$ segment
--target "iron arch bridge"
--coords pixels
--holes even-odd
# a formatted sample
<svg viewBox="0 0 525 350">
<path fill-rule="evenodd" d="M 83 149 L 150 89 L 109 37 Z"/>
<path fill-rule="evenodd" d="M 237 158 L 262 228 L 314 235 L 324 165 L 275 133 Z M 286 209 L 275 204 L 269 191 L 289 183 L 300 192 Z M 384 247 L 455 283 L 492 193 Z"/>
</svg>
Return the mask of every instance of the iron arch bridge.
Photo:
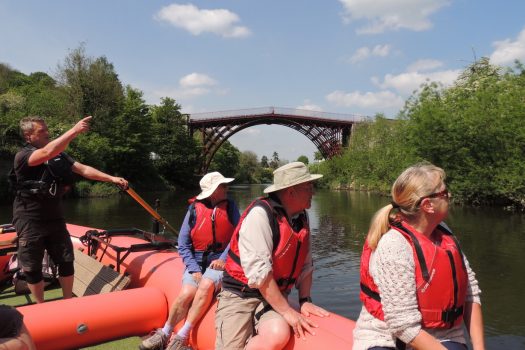
<svg viewBox="0 0 525 350">
<path fill-rule="evenodd" d="M 341 153 L 343 148 L 347 146 L 354 124 L 365 121 L 366 117 L 353 115 L 330 113 L 307 110 L 275 107 L 264 107 L 266 108 L 247 109 L 217 112 L 190 114 L 188 120 L 189 131 L 192 136 L 197 131 L 201 133 L 203 146 L 202 155 L 202 164 L 200 170 L 201 175 L 206 173 L 213 157 L 222 144 L 235 133 L 252 126 L 264 124 L 273 124 L 285 126 L 298 131 L 303 134 L 313 143 L 324 158 L 328 159 Z"/>
</svg>

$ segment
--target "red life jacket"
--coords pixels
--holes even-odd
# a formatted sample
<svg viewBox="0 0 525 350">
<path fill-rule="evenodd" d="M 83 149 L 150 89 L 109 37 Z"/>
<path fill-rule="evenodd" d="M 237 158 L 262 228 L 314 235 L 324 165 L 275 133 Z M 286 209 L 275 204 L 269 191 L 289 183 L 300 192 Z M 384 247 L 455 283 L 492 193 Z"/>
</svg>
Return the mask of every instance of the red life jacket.
<svg viewBox="0 0 525 350">
<path fill-rule="evenodd" d="M 404 221 L 391 227 L 402 234 L 410 244 L 413 250 L 415 265 L 416 290 L 419 310 L 422 316 L 422 328 L 444 328 L 456 326 L 461 323 L 463 316 L 463 307 L 466 297 L 468 282 L 467 272 L 464 264 L 462 252 L 458 242 L 449 230 L 444 225 L 439 225 L 434 233 L 441 245 L 436 245 L 427 237 L 418 232 Z M 369 262 L 372 251 L 367 242 L 365 242 L 361 259 L 361 287 L 360 298 L 368 312 L 378 319 L 384 320 L 384 316 L 379 291 L 369 272 Z"/>
<path fill-rule="evenodd" d="M 296 228 L 292 227 L 287 219 L 283 208 L 276 202 L 268 198 L 259 198 L 250 204 L 241 217 L 232 237 L 230 244 L 230 248 L 225 266 L 225 276 L 222 283 L 230 290 L 243 291 L 248 291 L 255 295 L 260 295 L 258 290 L 251 288 L 247 285 L 248 281 L 242 268 L 240 261 L 239 245 L 238 244 L 240 227 L 251 209 L 257 206 L 264 208 L 268 216 L 269 223 L 272 228 L 274 246 L 272 254 L 272 269 L 273 277 L 277 283 L 281 291 L 285 292 L 290 290 L 299 276 L 307 256 L 309 249 L 310 232 L 306 212 L 303 212 L 297 220 Z"/>
<path fill-rule="evenodd" d="M 194 217 L 189 219 L 194 222 L 190 233 L 194 251 L 208 251 L 219 252 L 224 250 L 227 246 L 233 233 L 235 227 L 231 222 L 228 216 L 228 201 L 225 200 L 218 203 L 212 208 L 207 206 L 199 200 L 192 203 L 193 208 L 190 208 L 190 214 Z"/>
</svg>

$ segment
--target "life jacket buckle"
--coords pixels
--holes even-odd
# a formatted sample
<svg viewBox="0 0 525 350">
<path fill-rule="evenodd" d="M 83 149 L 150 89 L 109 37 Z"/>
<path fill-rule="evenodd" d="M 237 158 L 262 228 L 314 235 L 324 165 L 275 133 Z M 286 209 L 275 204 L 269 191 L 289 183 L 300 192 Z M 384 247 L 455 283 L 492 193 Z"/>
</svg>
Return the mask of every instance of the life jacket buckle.
<svg viewBox="0 0 525 350">
<path fill-rule="evenodd" d="M 460 306 L 460 307 L 443 311 L 442 314 L 442 320 L 446 323 L 452 323 L 456 321 L 463 313 L 463 306 Z"/>
</svg>

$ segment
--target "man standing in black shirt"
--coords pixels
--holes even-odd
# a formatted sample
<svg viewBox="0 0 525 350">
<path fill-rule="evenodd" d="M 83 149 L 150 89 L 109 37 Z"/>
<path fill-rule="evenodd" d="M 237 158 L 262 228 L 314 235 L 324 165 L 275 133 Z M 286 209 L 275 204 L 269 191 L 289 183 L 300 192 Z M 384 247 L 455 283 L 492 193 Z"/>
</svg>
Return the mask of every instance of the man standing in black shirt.
<svg viewBox="0 0 525 350">
<path fill-rule="evenodd" d="M 42 261 L 45 249 L 58 268 L 59 278 L 64 298 L 71 298 L 74 278 L 74 256 L 72 243 L 64 219 L 61 197 L 72 178 L 72 173 L 78 174 L 88 179 L 114 183 L 125 189 L 129 184 L 124 178 L 112 176 L 94 168 L 78 162 L 63 152 L 76 136 L 89 130 L 89 123 L 92 117 L 90 116 L 81 120 L 70 129 L 54 140 L 50 141 L 47 125 L 41 117 L 25 117 L 20 122 L 21 134 L 26 142 L 25 146 L 15 155 L 14 166 L 17 191 L 13 206 L 13 223 L 18 233 L 18 255 L 19 263 L 26 276 L 29 288 L 37 303 L 44 303 L 44 284 L 42 270 Z"/>
</svg>

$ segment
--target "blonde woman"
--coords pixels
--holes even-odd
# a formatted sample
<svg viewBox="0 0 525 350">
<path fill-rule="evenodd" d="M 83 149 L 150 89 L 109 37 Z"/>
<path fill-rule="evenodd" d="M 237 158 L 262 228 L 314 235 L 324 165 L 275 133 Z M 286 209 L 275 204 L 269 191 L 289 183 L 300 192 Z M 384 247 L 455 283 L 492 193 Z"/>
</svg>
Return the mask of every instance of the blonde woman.
<svg viewBox="0 0 525 350">
<path fill-rule="evenodd" d="M 450 193 L 446 187 L 444 170 L 431 164 L 417 164 L 405 170 L 396 180 L 391 190 L 392 203 L 380 209 L 373 217 L 361 258 L 361 298 L 363 306 L 354 331 L 354 350 L 411 349 L 438 349 L 467 350 L 463 329 L 465 324 L 475 350 L 484 350 L 483 324 L 478 283 L 472 270 L 457 241 L 443 221 L 448 215 Z"/>
</svg>

